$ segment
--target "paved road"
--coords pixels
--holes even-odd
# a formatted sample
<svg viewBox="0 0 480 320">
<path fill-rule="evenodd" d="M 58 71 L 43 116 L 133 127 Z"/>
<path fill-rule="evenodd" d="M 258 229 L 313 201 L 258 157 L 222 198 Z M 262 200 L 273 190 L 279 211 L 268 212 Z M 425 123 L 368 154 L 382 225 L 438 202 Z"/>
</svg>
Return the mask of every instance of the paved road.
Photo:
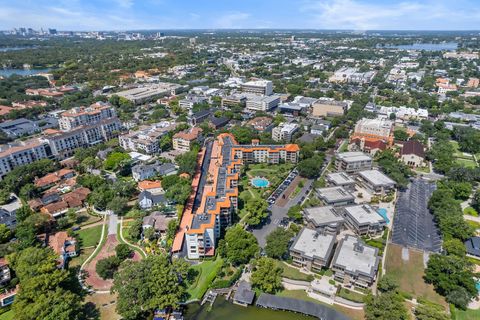
<svg viewBox="0 0 480 320">
<path fill-rule="evenodd" d="M 117 233 L 118 216 L 115 214 L 111 214 L 109 217 L 108 234 L 109 235 L 116 235 Z"/>
<path fill-rule="evenodd" d="M 257 229 L 253 229 L 252 232 L 257 239 L 259 245 L 263 248 L 266 243 L 266 236 L 276 229 L 283 218 L 287 217 L 288 209 L 302 201 L 302 198 L 307 195 L 313 183 L 313 179 L 305 180 L 304 186 L 297 196 L 293 199 L 290 199 L 284 207 L 281 207 L 275 204 L 273 205 L 271 210 L 271 214 L 265 223 L 261 227 Z"/>
</svg>

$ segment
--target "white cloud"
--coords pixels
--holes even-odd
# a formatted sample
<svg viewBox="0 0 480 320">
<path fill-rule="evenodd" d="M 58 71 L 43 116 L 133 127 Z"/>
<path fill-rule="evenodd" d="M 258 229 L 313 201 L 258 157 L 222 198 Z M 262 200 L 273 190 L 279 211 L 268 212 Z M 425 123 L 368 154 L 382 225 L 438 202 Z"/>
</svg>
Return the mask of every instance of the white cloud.
<svg viewBox="0 0 480 320">
<path fill-rule="evenodd" d="M 251 15 L 247 13 L 241 12 L 231 12 L 233 13 L 228 13 L 223 15 L 216 20 L 215 23 L 215 27 L 218 28 L 223 28 L 227 29 L 234 28 L 242 28 L 246 27 L 246 23 L 248 23 L 248 21 Z"/>
<path fill-rule="evenodd" d="M 134 2 L 133 0 L 114 0 L 114 2 L 116 2 L 118 6 L 122 7 L 123 8 L 129 8 L 133 6 Z"/>
<path fill-rule="evenodd" d="M 310 26 L 318 28 L 367 30 L 365 29 L 441 29 L 464 28 L 470 25 L 470 29 L 475 29 L 479 27 L 478 21 L 479 9 L 464 10 L 469 7 L 460 3 L 469 1 L 461 0 L 454 4 L 450 1 L 445 0 L 405 1 L 394 3 L 370 3 L 364 0 L 309 0 L 301 8 L 301 12 L 311 16 Z"/>
</svg>

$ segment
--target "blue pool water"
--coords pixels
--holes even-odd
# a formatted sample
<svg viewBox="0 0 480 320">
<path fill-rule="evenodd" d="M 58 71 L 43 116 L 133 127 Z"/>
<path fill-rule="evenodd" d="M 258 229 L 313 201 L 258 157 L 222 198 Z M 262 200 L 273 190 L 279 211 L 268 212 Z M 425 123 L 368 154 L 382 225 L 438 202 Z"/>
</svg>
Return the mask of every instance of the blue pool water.
<svg viewBox="0 0 480 320">
<path fill-rule="evenodd" d="M 383 208 L 379 208 L 377 211 L 378 214 L 383 217 L 387 224 L 389 224 L 390 221 L 388 217 L 387 216 L 387 210 Z"/>
<path fill-rule="evenodd" d="M 258 188 L 264 188 L 269 186 L 269 181 L 265 178 L 256 177 L 251 180 L 252 185 Z"/>
<path fill-rule="evenodd" d="M 478 281 L 477 281 L 476 285 L 476 289 L 477 289 L 479 293 L 480 291 L 480 280 Z"/>
</svg>

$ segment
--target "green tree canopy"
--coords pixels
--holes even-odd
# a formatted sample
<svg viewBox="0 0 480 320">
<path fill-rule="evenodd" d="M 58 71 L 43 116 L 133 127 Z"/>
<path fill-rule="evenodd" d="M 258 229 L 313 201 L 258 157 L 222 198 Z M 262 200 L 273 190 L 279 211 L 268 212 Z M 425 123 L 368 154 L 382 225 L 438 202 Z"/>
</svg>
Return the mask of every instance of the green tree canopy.
<svg viewBox="0 0 480 320">
<path fill-rule="evenodd" d="M 256 261 L 254 269 L 251 276 L 251 281 L 253 286 L 259 289 L 264 292 L 272 294 L 281 289 L 282 289 L 281 277 L 283 270 L 275 264 L 275 260 L 267 257 L 262 257 Z"/>
<path fill-rule="evenodd" d="M 249 260 L 257 253 L 259 248 L 256 239 L 253 234 L 244 230 L 239 224 L 228 229 L 227 230 L 224 240 L 224 249 L 226 258 L 234 265 L 238 265 L 248 263 Z"/>
<path fill-rule="evenodd" d="M 288 251 L 290 241 L 294 233 L 290 230 L 286 230 L 283 228 L 279 227 L 272 231 L 266 238 L 266 242 L 265 251 L 268 256 L 272 258 L 283 259 L 286 255 Z"/>
<path fill-rule="evenodd" d="M 112 291 L 118 293 L 117 312 L 126 319 L 135 319 L 144 318 L 155 310 L 170 307 L 178 307 L 179 302 L 183 301 L 186 290 L 185 288 L 186 284 L 185 280 L 188 273 L 188 264 L 183 260 L 174 260 L 171 263 L 167 256 L 162 255 L 158 256 L 150 256 L 138 262 L 126 261 L 115 275 Z"/>
<path fill-rule="evenodd" d="M 267 210 L 268 204 L 266 200 L 259 198 L 255 198 L 248 201 L 244 209 L 243 209 L 248 215 L 246 222 L 250 225 L 255 226 L 260 224 L 264 219 L 268 217 L 269 214 Z"/>
</svg>

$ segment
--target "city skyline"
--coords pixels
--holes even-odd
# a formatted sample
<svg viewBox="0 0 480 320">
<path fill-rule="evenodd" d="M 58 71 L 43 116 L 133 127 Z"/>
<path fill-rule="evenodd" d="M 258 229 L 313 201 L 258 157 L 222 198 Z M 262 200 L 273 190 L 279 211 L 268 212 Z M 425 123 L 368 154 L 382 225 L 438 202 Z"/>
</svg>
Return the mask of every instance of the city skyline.
<svg viewBox="0 0 480 320">
<path fill-rule="evenodd" d="M 143 1 L 133 0 L 94 0 L 80 1 L 76 0 L 32 1 L 13 2 L 0 0 L 0 29 L 5 30 L 23 26 L 38 29 L 55 28 L 61 30 L 83 31 L 98 30 L 109 31 L 159 29 L 320 29 L 347 30 L 480 30 L 480 9 L 474 0 L 459 0 L 454 5 L 449 1 L 441 0 L 437 1 L 349 0 L 312 0 L 290 1 L 285 0 L 241 1 L 200 0 L 196 1 L 147 0 Z"/>
</svg>

